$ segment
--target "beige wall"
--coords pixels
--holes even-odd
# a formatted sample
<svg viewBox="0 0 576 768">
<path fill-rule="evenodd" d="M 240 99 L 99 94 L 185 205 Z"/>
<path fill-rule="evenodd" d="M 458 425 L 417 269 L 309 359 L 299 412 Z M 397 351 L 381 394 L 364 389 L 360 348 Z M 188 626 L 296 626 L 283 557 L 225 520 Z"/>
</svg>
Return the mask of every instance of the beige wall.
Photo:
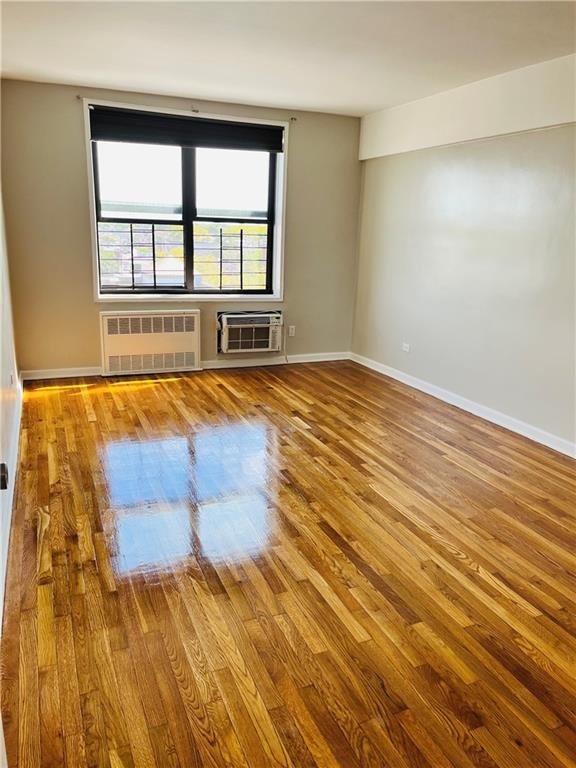
<svg viewBox="0 0 576 768">
<path fill-rule="evenodd" d="M 360 253 L 353 351 L 572 442 L 575 438 L 575 164 L 575 125 L 366 161 L 363 181 Z M 411 345 L 410 353 L 402 352 L 403 341 Z"/>
<path fill-rule="evenodd" d="M 203 316 L 202 359 L 216 359 L 215 318 L 216 309 L 284 307 L 286 322 L 296 325 L 296 337 L 288 339 L 288 354 L 338 352 L 350 350 L 352 328 L 356 251 L 356 230 L 360 172 L 358 160 L 359 119 L 195 101 L 194 106 L 208 112 L 287 120 L 294 115 L 298 120 L 290 124 L 285 252 L 285 302 L 255 304 L 172 302 L 166 304 L 94 303 L 86 157 L 82 105 L 76 95 L 187 110 L 193 102 L 183 99 L 5 80 L 2 85 L 4 116 L 2 129 L 5 206 L 18 353 L 21 369 L 28 370 L 96 366 L 100 364 L 98 312 L 102 310 L 171 307 L 200 307 Z"/>
</svg>

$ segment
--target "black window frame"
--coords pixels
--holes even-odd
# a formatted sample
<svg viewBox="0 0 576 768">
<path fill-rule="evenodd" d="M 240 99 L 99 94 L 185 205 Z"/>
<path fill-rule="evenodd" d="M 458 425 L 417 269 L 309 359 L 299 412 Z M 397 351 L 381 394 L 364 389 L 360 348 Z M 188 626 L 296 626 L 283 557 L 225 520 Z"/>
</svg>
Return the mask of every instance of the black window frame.
<svg viewBox="0 0 576 768">
<path fill-rule="evenodd" d="M 99 296 L 128 295 L 151 295 L 236 296 L 272 296 L 274 292 L 274 272 L 277 214 L 277 177 L 278 171 L 277 152 L 269 150 L 268 196 L 266 216 L 262 218 L 205 216 L 198 215 L 196 200 L 196 147 L 159 141 L 157 145 L 168 144 L 179 147 L 181 152 L 182 196 L 182 210 L 180 219 L 170 219 L 102 216 L 100 194 L 98 155 L 98 141 L 103 139 L 91 139 L 91 149 L 94 201 L 96 224 L 96 248 Z M 184 287 L 158 285 L 134 286 L 134 273 L 132 269 L 132 286 L 103 286 L 100 251 L 99 223 L 176 225 L 183 227 Z M 196 222 L 248 224 L 267 224 L 266 257 L 266 281 L 264 289 L 242 288 L 242 278 L 243 262 L 241 253 L 240 262 L 241 288 L 212 288 L 200 289 L 194 287 L 194 226 Z M 144 142 L 122 138 L 124 142 L 130 144 Z M 155 252 L 152 244 L 154 271 L 155 276 Z M 215 149 L 228 149 L 228 147 L 214 145 Z M 219 272 L 222 278 L 222 265 Z M 164 113 L 151 112 L 155 115 Z M 242 233 L 239 238 L 242 244 Z"/>
</svg>

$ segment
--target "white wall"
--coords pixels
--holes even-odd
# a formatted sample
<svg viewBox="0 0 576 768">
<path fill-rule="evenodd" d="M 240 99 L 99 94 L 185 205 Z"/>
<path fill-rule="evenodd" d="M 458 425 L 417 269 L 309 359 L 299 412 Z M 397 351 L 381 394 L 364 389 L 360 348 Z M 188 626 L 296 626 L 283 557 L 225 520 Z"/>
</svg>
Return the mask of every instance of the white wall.
<svg viewBox="0 0 576 768">
<path fill-rule="evenodd" d="M 8 264 L 7 256 L 2 195 L 2 186 L 0 181 L 0 461 L 6 462 L 9 467 L 9 488 L 0 492 L 0 639 L 2 634 L 2 627 L 10 529 L 12 514 L 12 506 L 15 484 L 22 398 L 22 392 L 17 371 Z M 7 762 L 2 719 L 0 717 L 0 768 L 6 768 Z M 0 13 L 0 32 L 2 22 Z M 0 119 L 2 114 L 0 106 Z"/>
<path fill-rule="evenodd" d="M 374 159 L 366 162 L 361 207 L 361 236 L 353 352 L 416 382 L 423 382 L 507 416 L 509 425 L 570 454 L 575 448 L 576 415 L 575 154 L 576 126 L 572 125 Z M 404 341 L 411 345 L 408 353 L 401 348 Z"/>
<path fill-rule="evenodd" d="M 14 343 L 7 259 L 5 242 L 3 213 L 0 202 L 0 414 L 0 460 L 8 464 L 9 472 L 9 489 L 0 492 L 0 623 L 1 623 L 6 572 L 8 543 L 9 539 L 13 496 L 17 462 L 17 456 L 21 403 L 21 389 L 17 373 Z"/>
<path fill-rule="evenodd" d="M 365 116 L 361 123 L 360 160 L 426 148 L 569 123 L 576 120 L 576 55 L 571 55 L 498 75 L 419 100 Z"/>
<path fill-rule="evenodd" d="M 16 472 L 21 404 L 21 391 L 16 366 L 14 341 L 4 229 L 4 223 L 0 191 L 0 460 L 7 463 L 9 468 L 9 488 L 0 492 L 0 637 L 2 622 L 12 507 Z M 2 725 L 0 719 L 0 766 L 7 766 Z"/>
</svg>

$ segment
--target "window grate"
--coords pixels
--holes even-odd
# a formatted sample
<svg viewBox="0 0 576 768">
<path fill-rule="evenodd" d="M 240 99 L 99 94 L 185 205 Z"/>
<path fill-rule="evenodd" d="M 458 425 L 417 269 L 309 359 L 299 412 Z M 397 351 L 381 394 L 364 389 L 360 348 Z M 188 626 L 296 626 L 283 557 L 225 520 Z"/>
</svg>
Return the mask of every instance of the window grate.
<svg viewBox="0 0 576 768">
<path fill-rule="evenodd" d="M 124 289 L 129 290 L 186 289 L 183 225 L 173 224 L 111 222 L 98 222 L 98 243 L 100 263 L 100 284 L 102 290 Z M 199 292 L 266 291 L 269 265 L 268 223 L 248 223 L 195 221 L 193 228 L 193 290 Z"/>
<path fill-rule="evenodd" d="M 193 235 L 194 271 L 194 289 L 200 291 L 243 291 L 247 290 L 266 291 L 268 259 L 268 225 L 264 223 L 210 222 L 202 221 L 194 223 Z"/>
<path fill-rule="evenodd" d="M 183 225 L 148 222 L 131 223 L 112 221 L 99 221 L 98 226 L 98 245 L 100 268 L 100 284 L 102 291 L 122 288 L 130 291 L 141 289 L 185 288 L 184 233 Z"/>
</svg>

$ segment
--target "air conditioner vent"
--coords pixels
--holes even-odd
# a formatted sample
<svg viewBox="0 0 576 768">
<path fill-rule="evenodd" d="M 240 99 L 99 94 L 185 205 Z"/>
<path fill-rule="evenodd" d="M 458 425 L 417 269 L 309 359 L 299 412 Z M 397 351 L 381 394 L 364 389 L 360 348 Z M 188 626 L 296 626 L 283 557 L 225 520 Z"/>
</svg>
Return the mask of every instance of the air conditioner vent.
<svg viewBox="0 0 576 768">
<path fill-rule="evenodd" d="M 220 336 L 220 348 L 223 353 L 256 352 L 263 352 L 280 351 L 282 347 L 282 334 L 283 320 L 282 313 L 278 312 L 230 313 L 223 312 L 219 314 Z"/>
<path fill-rule="evenodd" d="M 235 315 L 231 321 L 235 326 L 248 326 L 261 325 L 263 324 L 268 325 L 270 324 L 267 318 L 260 315 Z"/>
<path fill-rule="evenodd" d="M 200 341 L 199 310 L 191 310 L 186 312 L 108 313 L 101 313 L 102 346 L 103 352 L 103 370 L 105 374 L 115 374 L 140 373 L 198 369 L 200 357 Z"/>
</svg>

